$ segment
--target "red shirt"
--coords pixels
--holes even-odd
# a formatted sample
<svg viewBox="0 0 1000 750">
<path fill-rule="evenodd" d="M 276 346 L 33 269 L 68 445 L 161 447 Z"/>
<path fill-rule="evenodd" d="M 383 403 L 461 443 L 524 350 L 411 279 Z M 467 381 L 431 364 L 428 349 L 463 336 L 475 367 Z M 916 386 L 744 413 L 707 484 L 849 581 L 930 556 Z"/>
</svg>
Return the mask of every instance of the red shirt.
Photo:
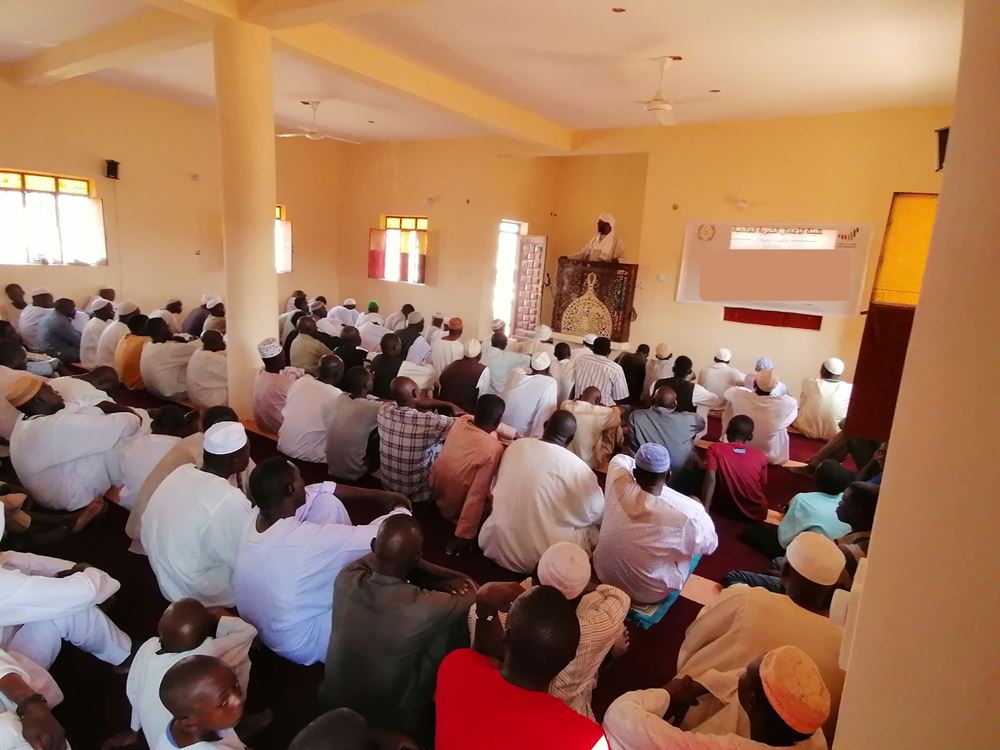
<svg viewBox="0 0 1000 750">
<path fill-rule="evenodd" d="M 710 445 L 707 454 L 707 469 L 717 471 L 721 474 L 723 481 L 717 485 L 716 496 L 726 500 L 731 500 L 736 509 L 749 518 L 761 522 L 767 517 L 768 505 L 763 489 L 767 476 L 767 460 L 763 453 L 743 443 L 724 443 L 718 442 Z"/>
<path fill-rule="evenodd" d="M 549 750 L 607 750 L 608 746 L 599 725 L 569 708 L 562 701 L 545 693 L 523 689 L 506 681 L 492 661 L 471 649 L 462 649 L 451 652 L 443 661 L 438 670 L 436 700 L 436 750 Z"/>
</svg>

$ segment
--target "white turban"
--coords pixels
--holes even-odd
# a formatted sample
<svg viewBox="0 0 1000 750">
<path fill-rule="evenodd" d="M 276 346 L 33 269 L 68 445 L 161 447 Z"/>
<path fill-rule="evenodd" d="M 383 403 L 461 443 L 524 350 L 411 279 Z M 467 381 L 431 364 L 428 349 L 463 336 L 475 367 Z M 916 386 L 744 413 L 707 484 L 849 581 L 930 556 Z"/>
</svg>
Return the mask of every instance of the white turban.
<svg viewBox="0 0 1000 750">
<path fill-rule="evenodd" d="M 615 220 L 614 216 L 609 213 L 603 213 L 599 215 L 598 220 L 606 223 L 610 225 L 613 230 L 615 224 Z"/>
<path fill-rule="evenodd" d="M 580 547 L 570 542 L 559 542 L 549 547 L 542 555 L 538 564 L 538 580 L 543 585 L 548 585 L 558 589 L 568 600 L 573 600 L 583 592 L 591 579 L 591 566 L 587 553 Z"/>
<path fill-rule="evenodd" d="M 206 308 L 210 309 L 220 304 L 222 304 L 223 300 L 219 295 L 215 294 L 209 294 L 205 299 L 204 304 Z"/>
</svg>

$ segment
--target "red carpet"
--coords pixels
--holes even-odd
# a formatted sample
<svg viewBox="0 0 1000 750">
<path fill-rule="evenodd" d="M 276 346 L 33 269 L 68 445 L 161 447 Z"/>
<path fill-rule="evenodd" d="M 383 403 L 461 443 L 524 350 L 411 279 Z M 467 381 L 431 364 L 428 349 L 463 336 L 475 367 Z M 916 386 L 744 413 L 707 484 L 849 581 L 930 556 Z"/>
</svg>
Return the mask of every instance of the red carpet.
<svg viewBox="0 0 1000 750">
<path fill-rule="evenodd" d="M 97 565 L 121 581 L 122 587 L 108 614 L 139 643 L 152 635 L 165 604 L 146 559 L 127 553 L 127 538 L 124 532 L 126 513 L 115 506 L 78 536 L 43 550 L 44 554 Z M 97 748 L 102 740 L 128 727 L 129 707 L 124 694 L 125 677 L 114 675 L 109 667 L 67 644 L 51 671 L 67 697 L 56 713 L 76 750 Z M 274 725 L 251 742 L 255 750 L 284 750 L 293 734 L 318 712 L 314 694 L 322 675 L 322 666 L 303 669 L 262 648 L 252 652 L 253 668 L 248 703 L 250 711 L 270 707 L 275 715 Z M 701 607 L 682 597 L 660 623 L 648 630 L 630 627 L 631 647 L 627 655 L 602 671 L 594 698 L 594 710 L 600 717 L 610 701 L 626 690 L 662 685 L 675 674 L 676 657 L 685 630 Z M 425 556 L 433 562 L 457 568 L 480 582 L 495 580 L 515 580 L 521 577 L 497 566 L 477 552 L 454 561 L 442 552 L 452 529 L 430 504 L 415 509 L 426 531 Z M 767 570 L 769 561 L 737 540 L 743 524 L 726 518 L 715 517 L 720 541 L 718 552 L 702 560 L 697 574 L 718 581 L 731 569 Z M 768 497 L 773 508 L 786 503 L 797 492 L 810 489 L 810 481 L 773 466 L 769 473 Z M 275 454 L 274 441 L 257 435 L 250 436 L 253 459 L 259 461 Z M 133 406 L 152 407 L 163 403 L 145 393 L 113 393 L 118 401 Z M 792 457 L 804 461 L 822 444 L 792 435 Z M 354 521 L 363 522 L 375 517 L 375 509 L 363 503 L 347 503 Z M 307 483 L 326 480 L 325 466 L 299 463 Z"/>
</svg>

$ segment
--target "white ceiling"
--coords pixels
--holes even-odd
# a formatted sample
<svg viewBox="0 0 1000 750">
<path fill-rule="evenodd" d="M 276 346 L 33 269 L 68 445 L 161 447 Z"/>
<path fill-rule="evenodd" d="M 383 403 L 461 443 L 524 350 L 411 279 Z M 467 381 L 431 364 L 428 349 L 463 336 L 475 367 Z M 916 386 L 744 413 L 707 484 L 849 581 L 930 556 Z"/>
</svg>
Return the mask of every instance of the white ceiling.
<svg viewBox="0 0 1000 750">
<path fill-rule="evenodd" d="M 677 122 L 765 118 L 927 104 L 949 104 L 953 99 L 959 52 L 962 0 L 556 0 L 426 0 L 345 21 L 340 29 L 568 126 L 580 129 L 650 125 L 651 119 L 636 102 L 655 93 L 658 72 L 650 57 L 674 53 L 686 58 L 669 69 L 663 86 L 667 97 L 676 101 Z M 275 110 L 279 129 L 310 121 L 300 99 L 321 99 L 320 128 L 335 135 L 361 141 L 483 135 L 481 127 L 403 95 L 389 93 L 284 53 L 274 53 Z M 9 62 L 131 16 L 145 7 L 140 0 L 0 0 L 0 62 Z M 214 95 L 211 48 L 205 44 L 94 74 L 97 79 L 202 106 L 212 106 Z M 625 13 L 611 13 L 613 4 L 627 8 Z"/>
</svg>

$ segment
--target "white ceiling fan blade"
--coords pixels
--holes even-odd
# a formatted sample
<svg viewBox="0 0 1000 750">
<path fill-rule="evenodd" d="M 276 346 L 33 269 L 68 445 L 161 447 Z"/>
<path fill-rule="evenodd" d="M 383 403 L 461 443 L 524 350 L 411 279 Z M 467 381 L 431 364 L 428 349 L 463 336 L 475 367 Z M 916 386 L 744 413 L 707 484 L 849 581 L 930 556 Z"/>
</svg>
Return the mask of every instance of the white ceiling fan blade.
<svg viewBox="0 0 1000 750">
<path fill-rule="evenodd" d="M 325 139 L 328 139 L 344 143 L 355 145 L 360 145 L 361 142 L 340 137 L 329 135 L 324 135 L 320 136 Z"/>
<path fill-rule="evenodd" d="M 281 138 L 289 138 L 306 137 L 306 133 L 280 133 L 275 136 Z"/>
</svg>

